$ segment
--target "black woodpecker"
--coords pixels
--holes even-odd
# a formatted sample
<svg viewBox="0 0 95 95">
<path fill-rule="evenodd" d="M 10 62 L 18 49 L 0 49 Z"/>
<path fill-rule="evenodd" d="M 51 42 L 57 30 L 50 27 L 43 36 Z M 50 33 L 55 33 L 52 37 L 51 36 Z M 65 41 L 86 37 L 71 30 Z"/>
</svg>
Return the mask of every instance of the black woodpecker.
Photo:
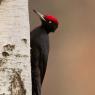
<svg viewBox="0 0 95 95">
<path fill-rule="evenodd" d="M 30 37 L 31 53 L 31 63 L 32 71 L 31 69 L 32 77 L 32 95 L 41 95 L 41 88 L 44 78 L 46 70 L 48 58 L 49 50 L 49 38 L 48 34 L 51 32 L 55 32 L 55 31 L 58 27 L 58 21 L 55 17 L 48 15 L 44 15 L 39 12 L 35 10 L 33 10 L 39 17 L 41 21 L 41 25 L 36 28 L 32 31 L 30 33 Z"/>
</svg>

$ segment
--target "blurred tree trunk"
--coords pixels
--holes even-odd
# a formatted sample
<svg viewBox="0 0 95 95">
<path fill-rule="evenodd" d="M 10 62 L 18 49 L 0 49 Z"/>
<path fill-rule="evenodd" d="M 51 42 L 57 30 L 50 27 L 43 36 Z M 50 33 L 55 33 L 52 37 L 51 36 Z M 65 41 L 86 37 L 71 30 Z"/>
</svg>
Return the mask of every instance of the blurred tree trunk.
<svg viewBox="0 0 95 95">
<path fill-rule="evenodd" d="M 28 0 L 0 0 L 0 95 L 32 95 L 31 84 L 31 78 L 30 53 L 30 40 L 29 32 L 30 34 L 29 23 L 28 6 Z"/>
</svg>

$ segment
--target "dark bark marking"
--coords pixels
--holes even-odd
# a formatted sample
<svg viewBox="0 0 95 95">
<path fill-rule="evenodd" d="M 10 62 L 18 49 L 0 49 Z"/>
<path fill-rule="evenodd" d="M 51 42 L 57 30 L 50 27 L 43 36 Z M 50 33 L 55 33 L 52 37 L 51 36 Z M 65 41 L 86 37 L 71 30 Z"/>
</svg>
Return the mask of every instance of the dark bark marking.
<svg viewBox="0 0 95 95">
<path fill-rule="evenodd" d="M 2 55 L 5 57 L 9 56 L 9 53 L 7 52 L 2 52 Z"/>
<path fill-rule="evenodd" d="M 5 58 L 0 58 L 0 67 L 7 62 L 7 59 Z"/>
<path fill-rule="evenodd" d="M 6 51 L 13 51 L 15 49 L 15 45 L 8 44 L 3 46 L 5 52 Z"/>
<path fill-rule="evenodd" d="M 15 57 L 28 57 L 28 55 L 27 55 L 15 54 Z"/>
<path fill-rule="evenodd" d="M 27 39 L 23 38 L 24 39 L 20 39 L 26 44 L 27 44 Z"/>
<path fill-rule="evenodd" d="M 13 71 L 14 73 L 11 78 L 12 82 L 11 80 L 11 85 L 9 89 L 11 93 L 11 95 L 26 95 L 26 91 L 24 87 L 24 84 L 21 78 L 21 75 L 19 71 L 14 71 L 16 70 Z"/>
</svg>

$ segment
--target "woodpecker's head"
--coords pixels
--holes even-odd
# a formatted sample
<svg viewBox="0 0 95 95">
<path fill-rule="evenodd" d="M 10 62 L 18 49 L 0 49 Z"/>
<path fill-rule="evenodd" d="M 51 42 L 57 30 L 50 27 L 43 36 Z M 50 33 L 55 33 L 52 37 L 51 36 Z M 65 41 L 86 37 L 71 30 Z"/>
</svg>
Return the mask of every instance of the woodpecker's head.
<svg viewBox="0 0 95 95">
<path fill-rule="evenodd" d="M 48 15 L 44 15 L 39 12 L 35 10 L 33 10 L 40 18 L 42 23 L 42 27 L 46 29 L 45 30 L 49 33 L 50 32 L 55 32 L 55 31 L 58 27 L 58 21 L 55 17 Z"/>
</svg>

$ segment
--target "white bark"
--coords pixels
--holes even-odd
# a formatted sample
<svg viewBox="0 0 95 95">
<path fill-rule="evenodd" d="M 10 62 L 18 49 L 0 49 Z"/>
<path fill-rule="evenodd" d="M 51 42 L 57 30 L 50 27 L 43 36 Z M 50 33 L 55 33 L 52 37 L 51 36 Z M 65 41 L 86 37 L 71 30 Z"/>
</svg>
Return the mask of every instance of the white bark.
<svg viewBox="0 0 95 95">
<path fill-rule="evenodd" d="M 30 38 L 29 34 L 30 32 L 29 27 L 29 23 L 28 6 L 28 0 L 0 0 L 1 4 L 0 5 L 0 95 L 32 95 L 31 84 L 31 76 L 30 53 Z"/>
</svg>

